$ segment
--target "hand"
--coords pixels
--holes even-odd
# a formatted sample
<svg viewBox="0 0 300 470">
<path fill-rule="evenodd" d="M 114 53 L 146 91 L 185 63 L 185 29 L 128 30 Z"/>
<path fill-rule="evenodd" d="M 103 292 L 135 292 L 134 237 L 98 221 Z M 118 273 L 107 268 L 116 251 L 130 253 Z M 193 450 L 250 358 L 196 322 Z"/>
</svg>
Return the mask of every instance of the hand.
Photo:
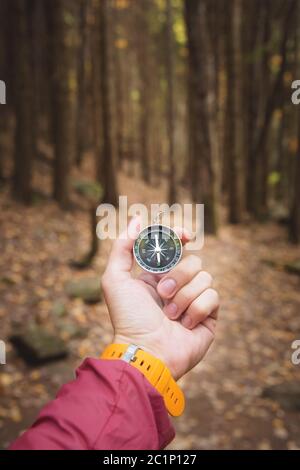
<svg viewBox="0 0 300 470">
<path fill-rule="evenodd" d="M 163 275 L 156 275 L 144 272 L 137 279 L 133 278 L 131 272 L 133 264 L 133 243 L 139 232 L 139 219 L 135 218 L 130 221 L 127 233 L 115 241 L 110 256 L 105 272 L 102 278 L 102 286 L 115 334 L 114 343 L 132 343 L 137 345 L 159 358 L 167 365 L 175 379 L 179 378 L 198 363 L 206 353 L 214 338 L 219 302 L 218 294 L 212 287 L 212 276 L 201 269 L 201 259 L 194 255 L 189 255 L 183 258 L 174 269 Z M 188 236 L 182 229 L 180 234 L 183 244 L 188 241 Z"/>
</svg>

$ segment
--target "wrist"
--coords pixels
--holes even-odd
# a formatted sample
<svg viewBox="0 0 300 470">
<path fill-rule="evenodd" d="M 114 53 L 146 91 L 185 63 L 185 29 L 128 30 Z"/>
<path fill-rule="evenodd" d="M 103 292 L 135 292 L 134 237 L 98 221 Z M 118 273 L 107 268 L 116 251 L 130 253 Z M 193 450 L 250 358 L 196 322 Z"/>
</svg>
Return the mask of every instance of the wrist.
<svg viewBox="0 0 300 470">
<path fill-rule="evenodd" d="M 118 344 L 134 344 L 147 352 L 157 358 L 160 359 L 169 370 L 172 376 L 176 382 L 180 378 L 182 374 L 179 374 L 173 361 L 171 361 L 166 353 L 162 351 L 158 344 L 157 346 L 152 344 L 150 345 L 144 341 L 139 341 L 135 338 L 131 338 L 125 335 L 115 334 L 113 339 L 113 343 Z"/>
<path fill-rule="evenodd" d="M 107 346 L 101 354 L 101 358 L 107 360 L 122 360 L 129 364 L 133 368 L 137 369 L 156 390 L 163 398 L 166 407 L 169 413 L 173 416 L 180 416 L 184 410 L 185 404 L 184 396 L 182 391 L 176 383 L 169 369 L 163 361 L 156 355 L 142 347 L 138 345 L 130 338 L 116 335 L 114 339 L 115 342 Z"/>
</svg>

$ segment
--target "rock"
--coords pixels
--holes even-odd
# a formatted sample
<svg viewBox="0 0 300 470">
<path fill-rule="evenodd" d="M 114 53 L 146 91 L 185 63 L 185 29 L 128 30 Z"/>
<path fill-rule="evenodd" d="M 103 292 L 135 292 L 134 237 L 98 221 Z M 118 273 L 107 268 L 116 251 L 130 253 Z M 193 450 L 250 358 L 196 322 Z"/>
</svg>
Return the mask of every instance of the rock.
<svg viewBox="0 0 300 470">
<path fill-rule="evenodd" d="M 83 338 L 87 336 L 88 332 L 87 328 L 84 328 L 74 323 L 68 321 L 64 321 L 59 323 L 58 328 L 60 333 L 60 337 L 64 340 Z"/>
<path fill-rule="evenodd" d="M 265 388 L 262 395 L 266 398 L 269 398 L 278 402 L 284 408 L 288 410 L 295 411 L 300 411 L 300 382 L 288 382 L 276 385 Z"/>
<path fill-rule="evenodd" d="M 68 294 L 71 298 L 79 298 L 83 299 L 87 303 L 95 303 L 101 301 L 100 279 L 97 277 L 92 277 L 88 278 L 84 278 L 68 282 L 66 286 L 66 290 Z"/>
<path fill-rule="evenodd" d="M 35 325 L 31 325 L 19 333 L 12 336 L 11 341 L 18 353 L 27 363 L 37 365 L 64 358 L 68 355 L 68 351 L 64 342 L 56 335 L 50 334 L 45 328 Z"/>
<path fill-rule="evenodd" d="M 51 311 L 51 315 L 52 314 L 56 317 L 60 318 L 63 317 L 67 315 L 67 310 L 63 302 L 57 301 L 53 304 Z"/>
<path fill-rule="evenodd" d="M 287 262 L 284 266 L 284 269 L 288 272 L 300 276 L 300 260 L 296 260 L 296 261 L 288 263 Z"/>
</svg>

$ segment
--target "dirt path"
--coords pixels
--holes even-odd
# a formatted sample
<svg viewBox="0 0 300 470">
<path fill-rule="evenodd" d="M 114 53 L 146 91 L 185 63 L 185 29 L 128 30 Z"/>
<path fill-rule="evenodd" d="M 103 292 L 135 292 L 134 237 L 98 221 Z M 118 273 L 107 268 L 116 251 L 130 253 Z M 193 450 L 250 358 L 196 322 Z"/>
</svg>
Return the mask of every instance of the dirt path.
<svg viewBox="0 0 300 470">
<path fill-rule="evenodd" d="M 187 400 L 187 410 L 183 417 L 176 420 L 177 436 L 169 448 L 202 449 L 246 448 L 300 448 L 300 413 L 283 411 L 278 403 L 261 397 L 264 387 L 291 380 L 300 380 L 300 367 L 291 364 L 291 342 L 300 337 L 300 281 L 298 277 L 270 267 L 261 260 L 268 258 L 279 260 L 295 259 L 299 253 L 287 244 L 283 229 L 271 224 L 222 228 L 218 238 L 207 237 L 202 255 L 204 267 L 214 275 L 216 285 L 220 291 L 222 302 L 217 339 L 207 358 L 184 379 L 183 384 Z M 87 306 L 78 300 L 69 300 L 65 293 L 64 284 L 69 279 L 103 272 L 109 247 L 105 242 L 93 267 L 83 273 L 74 272 L 67 264 L 76 252 L 83 252 L 89 237 L 88 220 L 85 213 L 78 211 L 64 214 L 51 202 L 42 202 L 31 208 L 24 208 L 13 203 L 4 191 L 1 196 L 0 219 L 1 228 L 0 303 L 1 339 L 7 339 L 17 326 L 34 318 L 42 325 L 51 325 L 53 320 L 53 303 L 59 301 L 66 306 L 68 319 L 87 332 L 84 338 L 66 338 L 71 352 L 69 360 L 38 368 L 29 368 L 17 357 L 9 345 L 7 353 L 7 364 L 0 369 L 0 447 L 5 447 L 17 434 L 31 423 L 41 406 L 53 397 L 60 384 L 72 378 L 74 369 L 85 356 L 98 355 L 102 346 L 110 340 L 111 329 L 104 304 Z M 124 177 L 122 182 L 130 196 L 129 203 L 138 200 L 159 202 L 159 195 L 156 189 L 147 191 Z"/>
<path fill-rule="evenodd" d="M 287 381 L 300 379 L 300 367 L 291 364 L 291 342 L 300 335 L 300 325 L 299 310 L 300 305 L 299 278 L 295 277 L 267 266 L 260 260 L 268 258 L 280 260 L 295 256 L 295 251 L 284 243 L 284 232 L 271 224 L 259 227 L 254 226 L 222 229 L 219 239 L 207 239 L 202 255 L 205 267 L 213 272 L 222 300 L 219 328 L 214 346 L 204 362 L 197 367 L 185 380 L 184 384 L 188 398 L 187 418 L 178 420 L 177 427 L 179 433 L 176 441 L 172 444 L 172 448 L 224 449 L 229 448 L 283 449 L 300 447 L 300 412 L 284 412 L 277 402 L 261 398 L 262 390 L 267 386 Z"/>
</svg>

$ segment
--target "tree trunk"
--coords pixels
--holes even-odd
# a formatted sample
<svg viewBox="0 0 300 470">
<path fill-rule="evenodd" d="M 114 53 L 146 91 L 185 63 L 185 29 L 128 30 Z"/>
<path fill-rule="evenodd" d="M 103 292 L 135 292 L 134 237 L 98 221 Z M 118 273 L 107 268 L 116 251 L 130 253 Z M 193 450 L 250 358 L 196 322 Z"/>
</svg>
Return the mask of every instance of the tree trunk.
<svg viewBox="0 0 300 470">
<path fill-rule="evenodd" d="M 146 183 L 150 183 L 150 160 L 149 149 L 150 127 L 150 118 L 151 114 L 150 105 L 151 82 L 150 75 L 150 58 L 149 35 L 149 30 L 147 14 L 149 9 L 149 0 L 140 0 L 137 9 L 137 21 L 138 25 L 137 36 L 137 63 L 139 72 L 140 84 L 140 121 L 139 126 L 140 148 L 140 157 L 142 178 Z"/>
<path fill-rule="evenodd" d="M 78 92 L 77 115 L 77 136 L 76 159 L 77 166 L 80 166 L 82 162 L 84 152 L 86 148 L 86 142 L 87 128 L 86 124 L 87 118 L 87 90 L 86 63 L 88 31 L 88 24 L 87 17 L 90 4 L 89 0 L 80 0 L 79 10 L 79 28 L 80 42 L 78 58 Z"/>
<path fill-rule="evenodd" d="M 254 197 L 254 215 L 259 218 L 264 215 L 266 203 L 266 190 L 268 170 L 268 161 L 263 166 L 262 161 L 266 156 L 264 151 L 266 148 L 269 132 L 274 111 L 278 102 L 279 93 L 286 68 L 287 60 L 287 48 L 289 36 L 291 29 L 291 25 L 296 6 L 296 0 L 290 0 L 287 4 L 284 18 L 283 19 L 283 30 L 281 40 L 279 53 L 281 57 L 281 62 L 280 67 L 272 86 L 270 92 L 265 100 L 264 108 L 261 112 L 262 116 L 258 126 L 258 132 L 254 143 L 252 160 L 256 163 L 252 170 L 255 174 L 255 183 L 256 191 Z M 267 10 L 266 15 L 268 16 L 269 12 Z M 264 95 L 266 91 L 264 86 Z"/>
<path fill-rule="evenodd" d="M 257 51 L 260 26 L 258 19 L 261 14 L 261 10 L 264 5 L 260 0 L 256 0 L 245 5 L 245 20 L 244 43 L 245 57 L 249 57 L 245 64 L 244 75 L 245 129 L 245 164 L 246 210 L 250 213 L 254 213 L 255 200 L 253 192 L 255 187 L 255 176 L 256 156 L 254 152 L 254 139 L 258 109 L 256 92 L 257 76 L 257 69 L 256 62 L 253 58 L 253 51 Z"/>
<path fill-rule="evenodd" d="M 266 106 L 266 97 L 271 84 L 271 79 L 269 67 L 270 57 L 269 48 L 271 28 L 270 19 L 270 1 L 268 0 L 264 2 L 264 11 L 265 15 L 264 19 L 263 42 L 264 48 L 262 60 L 261 75 L 261 91 L 260 96 L 262 103 L 262 116 Z M 269 163 L 269 156 L 268 139 L 264 143 L 261 151 L 259 163 L 258 199 L 258 203 L 257 212 L 264 218 L 266 217 L 268 208 L 268 185 Z M 282 86 L 282 82 L 279 87 L 279 90 Z"/>
<path fill-rule="evenodd" d="M 99 59 L 100 49 L 100 33 L 99 8 L 99 1 L 94 1 L 91 5 L 93 21 L 93 26 L 91 34 L 91 75 L 92 101 L 93 103 L 91 116 L 93 125 L 93 149 L 95 158 L 96 178 L 103 185 L 103 178 L 102 159 L 103 153 L 102 148 L 103 142 L 102 133 L 103 129 L 102 122 L 102 112 L 100 76 L 101 76 L 101 71 Z"/>
<path fill-rule="evenodd" d="M 228 131 L 231 141 L 228 141 L 228 146 L 227 150 L 231 153 L 229 159 L 229 223 L 239 223 L 241 220 L 244 201 L 244 193 L 243 176 L 244 164 L 243 160 L 244 146 L 243 131 L 244 133 L 243 118 L 243 77 L 242 54 L 242 0 L 234 0 L 231 24 L 228 40 L 227 71 L 228 115 L 228 125 L 233 127 Z M 232 117 L 229 116 L 232 112 Z"/>
<path fill-rule="evenodd" d="M 168 149 L 169 174 L 168 201 L 170 205 L 176 202 L 176 172 L 174 150 L 174 121 L 175 117 L 174 115 L 175 111 L 174 102 L 174 49 L 173 26 L 173 17 L 171 0 L 167 0 L 166 11 L 166 15 L 167 19 L 166 24 L 166 66 L 167 88 L 167 131 L 169 148 Z"/>
<path fill-rule="evenodd" d="M 208 9 L 209 3 L 207 0 L 201 4 L 200 13 L 200 23 L 199 27 L 201 35 L 202 42 L 201 46 L 203 59 L 202 65 L 204 81 L 206 85 L 203 90 L 205 113 L 204 119 L 207 124 L 207 130 L 205 127 L 204 141 L 206 141 L 204 152 L 205 159 L 203 159 L 203 174 L 207 173 L 208 177 L 203 180 L 203 185 L 205 189 L 205 201 L 206 207 L 205 209 L 207 217 L 205 221 L 206 225 L 206 233 L 217 233 L 218 221 L 217 200 L 219 192 L 218 182 L 219 180 L 217 172 L 218 171 L 219 155 L 218 111 L 217 62 L 217 55 L 212 52 L 215 46 L 214 42 L 213 27 L 209 31 L 209 20 Z"/>
<path fill-rule="evenodd" d="M 116 143 L 116 160 L 118 165 L 122 166 L 124 158 L 124 125 L 125 121 L 124 106 L 125 105 L 124 101 L 124 83 L 126 80 L 123 61 L 124 55 L 127 60 L 128 52 L 128 48 L 126 42 L 124 28 L 124 21 L 116 0 L 114 0 L 114 8 L 113 12 L 114 14 L 113 35 L 114 44 L 113 51 L 113 64 L 114 86 L 114 103 L 116 127 L 115 135 Z"/>
<path fill-rule="evenodd" d="M 6 89 L 6 83 L 7 75 L 6 70 L 8 66 L 7 59 L 7 52 L 6 52 L 8 44 L 8 32 L 5 26 L 5 20 L 7 23 L 7 18 L 8 8 L 7 1 L 2 1 L 0 4 L 0 80 L 3 80 L 5 85 L 5 91 Z M 6 104 L 4 105 L 0 104 L 1 108 L 0 119 L 0 184 L 4 178 L 4 168 L 6 152 L 7 145 L 6 144 L 7 137 L 8 119 L 8 105 Z"/>
<path fill-rule="evenodd" d="M 52 41 L 51 46 L 52 55 L 51 60 L 52 100 L 53 105 L 52 114 L 52 118 L 55 160 L 54 161 L 54 198 L 58 201 L 62 208 L 67 208 L 69 204 L 70 182 L 71 165 L 75 162 L 76 150 L 76 117 L 77 95 L 77 42 L 78 26 L 76 20 L 76 5 L 73 0 L 52 0 L 49 15 L 50 36 Z"/>
<path fill-rule="evenodd" d="M 30 15 L 29 17 L 30 0 L 17 0 L 14 2 L 15 26 L 15 64 L 14 68 L 15 74 L 15 106 L 16 120 L 15 141 L 14 164 L 13 187 L 13 194 L 16 199 L 27 204 L 31 203 L 32 186 L 31 188 L 32 166 L 34 158 L 33 123 L 33 95 L 32 76 L 33 72 L 32 67 L 32 46 L 30 38 Z"/>
<path fill-rule="evenodd" d="M 100 87 L 102 115 L 101 123 L 102 127 L 102 131 L 101 133 L 103 140 L 101 160 L 101 170 L 100 181 L 99 181 L 104 189 L 104 194 L 103 201 L 114 205 L 118 205 L 118 195 L 116 177 L 116 173 L 114 161 L 112 135 L 111 112 L 111 92 L 110 88 L 109 57 L 108 30 L 108 7 L 107 0 L 99 0 L 99 6 L 98 4 L 99 14 L 100 40 L 99 60 L 100 58 Z"/>
<path fill-rule="evenodd" d="M 300 244 L 300 106 L 298 103 L 296 112 L 297 118 L 297 150 L 295 166 L 294 179 L 294 191 L 291 209 L 290 224 L 290 237 L 291 241 L 295 243 Z M 297 8 L 296 37 L 296 42 L 295 46 L 296 50 L 296 70 L 299 75 L 300 71 L 300 5 L 298 2 Z"/>
<path fill-rule="evenodd" d="M 216 181 L 215 168 L 216 146 L 212 139 L 217 140 L 216 129 L 214 130 L 213 116 L 214 112 L 213 110 L 216 97 L 214 87 L 215 81 L 214 77 L 215 69 L 214 59 L 211 56 L 211 47 L 207 24 L 207 16 L 206 5 L 203 0 L 187 0 L 185 3 L 185 10 L 187 29 L 189 56 L 189 74 L 190 98 L 191 109 L 190 110 L 193 126 L 191 137 L 193 141 L 192 146 L 193 152 L 191 166 L 191 171 L 196 173 L 196 178 L 194 175 L 192 186 L 192 192 L 197 203 L 204 203 L 205 209 L 205 231 L 208 233 L 216 233 L 217 229 L 216 192 Z"/>
</svg>

